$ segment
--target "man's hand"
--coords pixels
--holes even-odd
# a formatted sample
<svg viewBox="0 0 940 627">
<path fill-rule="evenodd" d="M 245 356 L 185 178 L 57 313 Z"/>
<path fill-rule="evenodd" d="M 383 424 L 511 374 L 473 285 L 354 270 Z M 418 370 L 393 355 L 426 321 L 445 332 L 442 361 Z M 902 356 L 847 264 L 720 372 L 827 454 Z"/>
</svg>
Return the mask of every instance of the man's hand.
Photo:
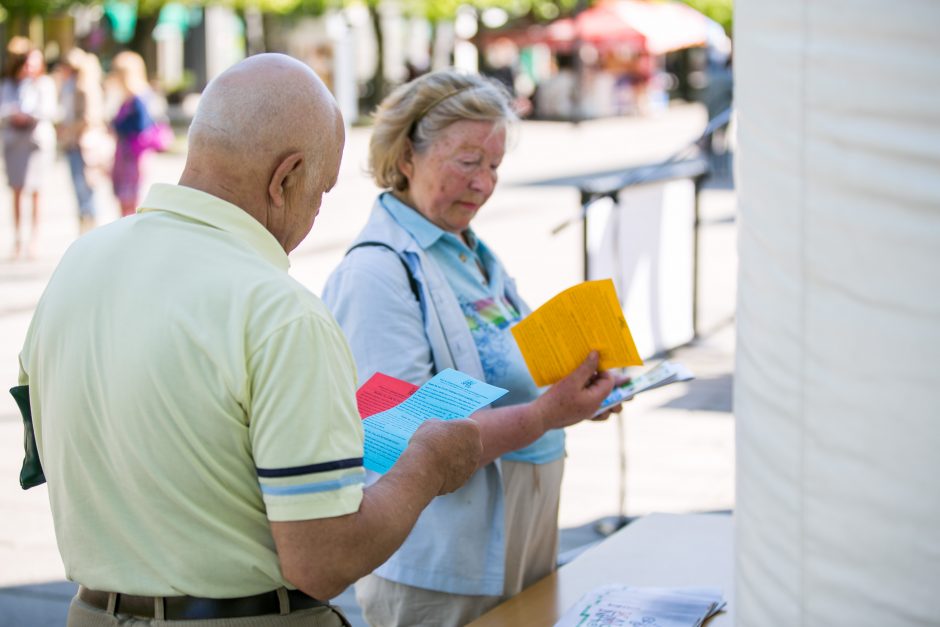
<svg viewBox="0 0 940 627">
<path fill-rule="evenodd" d="M 444 421 L 433 419 L 424 422 L 412 436 L 408 448 L 415 447 L 424 451 L 432 460 L 432 467 L 443 480 L 437 495 L 447 494 L 461 487 L 470 477 L 478 466 L 482 452 L 482 445 L 479 428 L 474 421 L 465 419 Z"/>
<path fill-rule="evenodd" d="M 566 377 L 556 383 L 534 402 L 537 410 L 541 415 L 545 430 L 563 428 L 592 417 L 599 407 L 601 402 L 610 394 L 614 385 L 614 377 L 606 371 L 597 372 L 599 357 L 596 352 L 592 352 L 585 361 Z"/>
</svg>

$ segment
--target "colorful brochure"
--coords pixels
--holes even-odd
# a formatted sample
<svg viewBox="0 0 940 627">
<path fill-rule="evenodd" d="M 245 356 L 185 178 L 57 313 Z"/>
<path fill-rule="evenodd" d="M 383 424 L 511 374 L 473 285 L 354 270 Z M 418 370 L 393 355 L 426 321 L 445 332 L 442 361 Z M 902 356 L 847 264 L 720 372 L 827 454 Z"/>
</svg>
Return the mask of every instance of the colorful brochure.
<svg viewBox="0 0 940 627">
<path fill-rule="evenodd" d="M 642 364 L 619 302 L 612 279 L 585 282 L 567 289 L 554 297 L 512 328 L 513 334 L 536 385 L 541 386 L 553 384 L 571 373 L 593 351 L 598 351 L 600 356 L 599 370 L 605 370 Z"/>
<path fill-rule="evenodd" d="M 586 594 L 555 623 L 555 627 L 699 627 L 709 618 L 724 608 L 725 604 L 721 590 L 710 588 L 668 588 L 640 587 L 612 584 L 599 587 Z"/>
<path fill-rule="evenodd" d="M 446 369 L 435 376 L 400 403 L 391 408 L 372 415 L 362 422 L 365 434 L 364 451 L 364 465 L 367 469 L 384 474 L 392 467 L 406 447 L 412 435 L 425 420 L 432 418 L 447 420 L 465 418 L 506 394 L 507 390 L 493 386 L 452 369 Z"/>
<path fill-rule="evenodd" d="M 663 361 L 655 367 L 637 376 L 633 377 L 626 383 L 613 389 L 611 393 L 601 404 L 600 408 L 594 416 L 601 414 L 608 408 L 619 403 L 632 399 L 636 394 L 672 383 L 691 380 L 695 377 L 690 370 L 681 364 L 667 361 Z"/>
</svg>

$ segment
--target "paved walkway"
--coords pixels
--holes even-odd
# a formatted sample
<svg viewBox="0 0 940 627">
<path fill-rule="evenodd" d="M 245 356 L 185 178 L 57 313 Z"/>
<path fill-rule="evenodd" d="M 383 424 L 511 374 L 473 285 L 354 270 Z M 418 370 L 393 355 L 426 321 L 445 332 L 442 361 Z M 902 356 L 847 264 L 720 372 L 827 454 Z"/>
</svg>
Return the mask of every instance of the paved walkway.
<svg viewBox="0 0 940 627">
<path fill-rule="evenodd" d="M 672 355 L 697 373 L 697 380 L 649 392 L 629 404 L 621 420 L 579 425 L 569 429 L 567 465 L 560 516 L 563 552 L 598 539 L 596 524 L 614 521 L 621 511 L 621 494 L 625 496 L 624 510 L 629 517 L 652 512 L 683 512 L 733 509 L 734 499 L 734 457 L 731 400 L 734 345 L 733 325 L 735 278 L 735 200 L 733 191 L 716 186 L 702 194 L 701 295 L 700 303 L 702 339 Z M 578 214 L 578 196 L 573 188 L 526 186 L 528 182 L 637 165 L 662 159 L 694 139 L 704 126 L 704 111 L 695 106 L 680 106 L 655 119 L 618 118 L 578 124 L 525 122 L 519 131 L 501 169 L 501 185 L 474 225 L 516 276 L 523 295 L 534 307 L 581 278 L 580 235 L 575 227 L 552 236 L 552 228 Z M 22 455 L 22 428 L 11 398 L 0 400 L 0 578 L 0 627 L 61 625 L 75 585 L 67 582 L 55 543 L 45 487 L 22 492 L 16 482 Z M 65 162 L 58 160 L 46 190 L 38 259 L 32 261 L 0 262 L 0 382 L 9 387 L 16 383 L 18 353 L 33 309 L 57 261 L 78 230 Z M 313 232 L 292 256 L 292 274 L 317 292 L 368 214 L 376 189 L 363 173 L 368 139 L 367 129 L 351 129 L 338 184 L 326 198 Z M 175 182 L 184 163 L 180 154 L 163 154 L 155 157 L 150 180 Z M 0 260 L 11 248 L 9 197 L 0 195 Z M 357 626 L 363 623 L 348 592 L 338 599 Z M 117 219 L 117 206 L 109 196 L 103 221 Z"/>
</svg>

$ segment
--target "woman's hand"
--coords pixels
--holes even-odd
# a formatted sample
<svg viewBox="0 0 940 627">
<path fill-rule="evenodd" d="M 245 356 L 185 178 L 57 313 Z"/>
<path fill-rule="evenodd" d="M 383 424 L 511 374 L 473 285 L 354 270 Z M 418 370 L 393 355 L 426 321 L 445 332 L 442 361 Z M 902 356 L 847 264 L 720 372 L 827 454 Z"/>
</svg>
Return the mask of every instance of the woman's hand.
<svg viewBox="0 0 940 627">
<path fill-rule="evenodd" d="M 483 444 L 483 454 L 480 461 L 481 467 L 509 452 L 529 445 L 549 430 L 562 428 L 593 417 L 602 402 L 610 393 L 615 383 L 623 381 L 609 372 L 597 372 L 599 357 L 594 352 L 569 375 L 552 386 L 534 401 L 507 406 L 483 409 L 473 414 L 472 419 L 478 423 Z M 619 405 L 607 410 L 595 419 L 603 419 L 610 413 L 619 410 Z"/>
<path fill-rule="evenodd" d="M 597 352 L 592 352 L 585 361 L 566 377 L 553 385 L 534 402 L 535 408 L 541 417 L 545 430 L 563 428 L 591 418 L 598 409 L 601 403 L 611 392 L 615 383 L 614 375 L 606 371 L 597 372 L 599 357 Z"/>
<path fill-rule="evenodd" d="M 591 418 L 592 421 L 606 421 L 611 415 L 621 413 L 623 400 L 622 402 L 608 408 L 602 413 Z M 630 382 L 631 378 L 632 377 L 627 376 L 623 377 L 615 377 L 614 384 L 614 389 Z M 632 400 L 632 397 L 626 400 Z"/>
</svg>

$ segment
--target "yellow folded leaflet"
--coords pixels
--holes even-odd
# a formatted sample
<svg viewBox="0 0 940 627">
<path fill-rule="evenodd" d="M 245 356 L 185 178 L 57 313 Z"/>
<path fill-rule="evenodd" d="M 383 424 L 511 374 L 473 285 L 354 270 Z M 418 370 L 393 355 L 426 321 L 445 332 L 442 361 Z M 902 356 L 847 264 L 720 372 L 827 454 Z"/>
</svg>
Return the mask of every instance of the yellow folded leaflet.
<svg viewBox="0 0 940 627">
<path fill-rule="evenodd" d="M 643 364 L 621 309 L 612 279 L 583 282 L 558 294 L 512 328 L 512 332 L 535 383 L 540 386 L 553 384 L 570 373 L 593 351 L 598 351 L 600 358 L 599 368 L 603 370 Z"/>
</svg>

